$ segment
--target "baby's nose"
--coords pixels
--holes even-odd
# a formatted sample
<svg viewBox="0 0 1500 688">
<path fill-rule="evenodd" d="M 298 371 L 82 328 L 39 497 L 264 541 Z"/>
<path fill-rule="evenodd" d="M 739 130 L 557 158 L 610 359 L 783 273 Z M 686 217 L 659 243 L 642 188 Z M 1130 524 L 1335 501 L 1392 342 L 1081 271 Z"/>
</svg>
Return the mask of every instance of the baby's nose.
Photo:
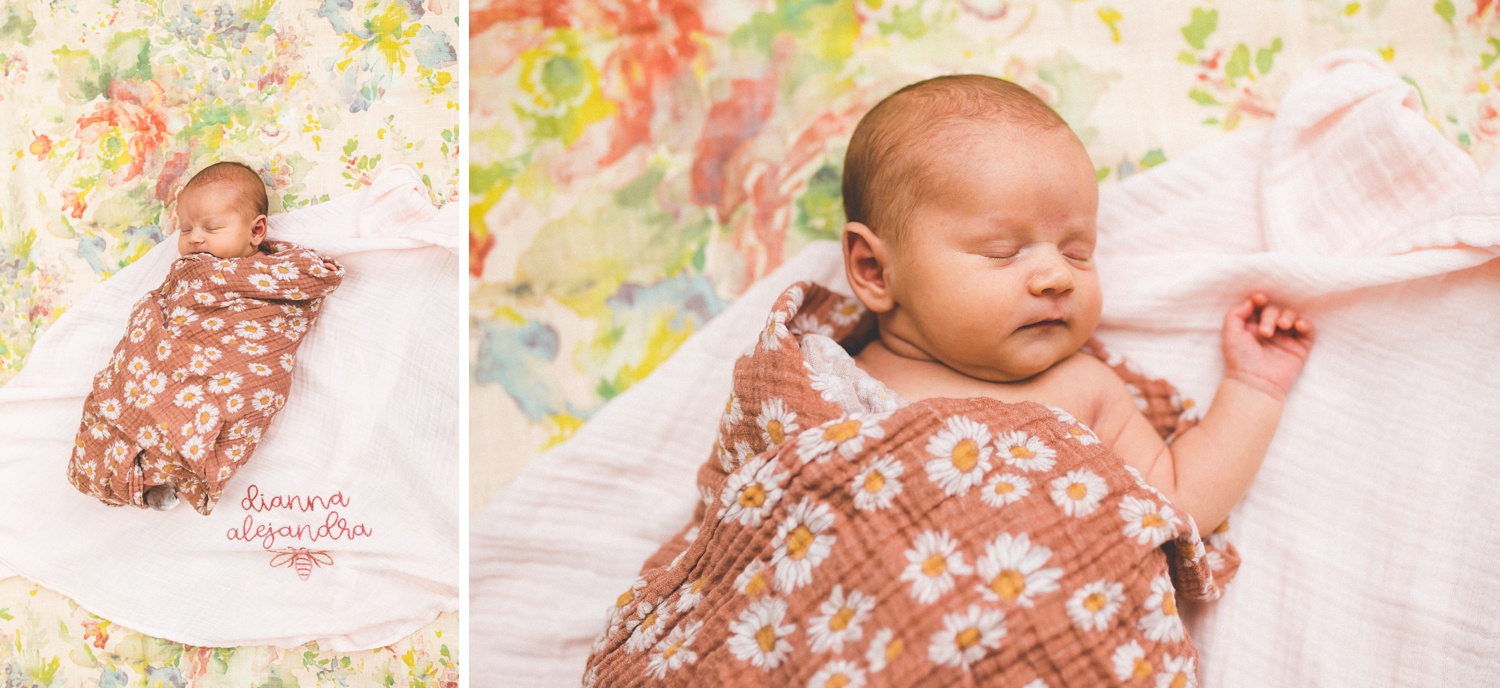
<svg viewBox="0 0 1500 688">
<path fill-rule="evenodd" d="M 1056 251 L 1050 251 L 1044 256 L 1038 256 L 1039 260 L 1036 269 L 1032 274 L 1029 286 L 1032 293 L 1038 295 L 1058 295 L 1065 294 L 1071 291 L 1074 285 L 1072 275 L 1066 263 L 1066 258 Z"/>
</svg>

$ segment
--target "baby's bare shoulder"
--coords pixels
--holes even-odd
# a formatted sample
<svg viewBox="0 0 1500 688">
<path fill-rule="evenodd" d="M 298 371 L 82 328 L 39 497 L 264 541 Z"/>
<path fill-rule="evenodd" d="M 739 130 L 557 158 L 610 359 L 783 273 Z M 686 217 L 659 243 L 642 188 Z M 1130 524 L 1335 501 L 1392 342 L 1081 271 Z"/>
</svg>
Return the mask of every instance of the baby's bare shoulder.
<svg viewBox="0 0 1500 688">
<path fill-rule="evenodd" d="M 1113 370 L 1094 356 L 1083 353 L 1076 353 L 1057 363 L 1038 380 L 1038 395 L 1045 398 L 1045 403 L 1061 407 L 1090 424 L 1097 422 L 1104 411 L 1120 399 L 1130 399 L 1123 382 Z"/>
</svg>

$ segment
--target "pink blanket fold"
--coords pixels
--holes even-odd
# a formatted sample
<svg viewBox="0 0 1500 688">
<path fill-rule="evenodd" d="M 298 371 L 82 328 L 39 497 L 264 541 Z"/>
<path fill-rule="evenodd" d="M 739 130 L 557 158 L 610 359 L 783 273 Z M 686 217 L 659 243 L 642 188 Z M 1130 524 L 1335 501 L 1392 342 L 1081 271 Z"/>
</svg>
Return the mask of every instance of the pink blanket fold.
<svg viewBox="0 0 1500 688">
<path fill-rule="evenodd" d="M 1220 534 L 1200 539 L 1196 526 L 1066 411 L 1033 403 L 1007 404 L 987 399 L 932 399 L 886 410 L 851 410 L 828 391 L 837 385 L 810 363 L 801 342 L 808 333 L 823 333 L 850 346 L 870 337 L 872 320 L 853 300 L 803 282 L 781 295 L 754 349 L 738 361 L 716 448 L 699 472 L 700 503 L 694 523 L 651 557 L 637 582 L 619 597 L 588 665 L 585 685 L 849 685 L 1023 685 L 1040 678 L 1050 685 L 1104 685 L 1136 677 L 1195 680 L 1196 652 L 1177 613 L 1177 598 L 1217 599 L 1239 560 Z M 1184 405 L 1167 383 L 1142 378 L 1095 346 L 1093 353 L 1112 364 L 1141 395 L 1142 406 L 1164 437 L 1176 430 Z"/>
<path fill-rule="evenodd" d="M 145 507 L 144 492 L 155 485 L 169 485 L 199 513 L 209 515 L 231 476 L 249 460 L 271 419 L 285 405 L 297 348 L 315 320 L 323 298 L 337 288 L 345 271 L 339 263 L 291 243 L 269 242 L 263 250 L 249 257 L 225 259 L 197 253 L 177 259 L 162 286 L 140 298 L 132 312 L 128 332 L 120 341 L 106 367 L 94 376 L 69 464 L 69 481 L 79 490 L 109 504 Z"/>
</svg>

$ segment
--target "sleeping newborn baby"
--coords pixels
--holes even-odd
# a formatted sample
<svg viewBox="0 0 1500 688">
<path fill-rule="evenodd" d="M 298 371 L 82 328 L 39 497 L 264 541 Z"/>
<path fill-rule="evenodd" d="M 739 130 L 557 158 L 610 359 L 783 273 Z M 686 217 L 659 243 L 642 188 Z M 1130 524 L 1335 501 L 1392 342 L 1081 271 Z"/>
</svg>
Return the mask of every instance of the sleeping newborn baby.
<svg viewBox="0 0 1500 688">
<path fill-rule="evenodd" d="M 285 405 L 297 348 L 315 320 L 322 300 L 340 284 L 344 270 L 338 263 L 300 246 L 266 239 L 268 204 L 264 183 L 256 172 L 239 163 L 219 162 L 199 171 L 179 193 L 176 207 L 178 257 L 161 286 L 143 296 L 134 306 L 128 328 L 105 368 L 95 375 L 69 465 L 69 481 L 78 489 L 108 504 L 170 509 L 183 497 L 200 513 L 209 515 L 233 472 L 248 461 L 272 417 Z"/>
</svg>

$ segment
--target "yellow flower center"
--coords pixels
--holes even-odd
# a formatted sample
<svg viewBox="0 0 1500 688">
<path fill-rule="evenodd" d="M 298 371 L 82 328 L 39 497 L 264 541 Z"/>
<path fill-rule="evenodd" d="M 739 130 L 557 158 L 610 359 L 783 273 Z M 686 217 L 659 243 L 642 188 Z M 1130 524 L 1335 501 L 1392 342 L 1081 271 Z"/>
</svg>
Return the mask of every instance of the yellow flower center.
<svg viewBox="0 0 1500 688">
<path fill-rule="evenodd" d="M 767 625 L 758 630 L 755 635 L 757 643 L 763 652 L 770 652 L 775 646 L 777 638 L 773 626 Z"/>
<path fill-rule="evenodd" d="M 1012 483 L 1005 481 L 998 481 L 994 487 L 994 493 L 1002 495 L 1010 493 L 1015 491 L 1015 487 Z"/>
<path fill-rule="evenodd" d="M 991 589 L 1003 599 L 1008 602 L 1014 601 L 1025 591 L 1026 585 L 1025 576 L 1015 569 L 1008 569 L 999 573 L 991 582 Z"/>
<path fill-rule="evenodd" d="M 892 662 L 900 656 L 904 650 L 904 640 L 897 638 L 891 641 L 886 647 L 884 655 L 887 663 Z"/>
<path fill-rule="evenodd" d="M 929 576 L 937 576 L 946 572 L 946 559 L 940 554 L 932 554 L 923 563 L 921 569 L 923 573 Z"/>
<path fill-rule="evenodd" d="M 955 640 L 956 644 L 960 650 L 966 650 L 979 642 L 981 638 L 981 632 L 975 627 L 970 627 L 961 631 L 956 635 Z"/>
<path fill-rule="evenodd" d="M 1010 456 L 1017 459 L 1029 459 L 1036 456 L 1035 452 L 1031 451 L 1025 445 L 1014 445 L 1010 447 Z"/>
<path fill-rule="evenodd" d="M 1075 482 L 1069 485 L 1066 489 L 1066 493 L 1068 497 L 1074 500 L 1081 500 L 1087 493 L 1087 487 L 1082 483 Z"/>
<path fill-rule="evenodd" d="M 654 625 L 657 619 L 657 614 L 653 611 L 642 621 L 641 626 L 642 629 L 647 629 Z"/>
<path fill-rule="evenodd" d="M 805 525 L 799 525 L 787 536 L 786 546 L 789 557 L 800 561 L 805 555 L 816 537 Z"/>
<path fill-rule="evenodd" d="M 741 506 L 748 508 L 757 508 L 763 505 L 766 499 L 766 493 L 763 487 L 758 483 L 751 483 L 742 489 L 739 496 L 738 501 Z"/>
<path fill-rule="evenodd" d="M 1103 609 L 1107 602 L 1107 598 L 1102 593 L 1094 593 L 1087 596 L 1081 605 L 1090 612 L 1096 613 Z"/>
<path fill-rule="evenodd" d="M 617 598 L 617 608 L 623 608 L 634 600 L 634 594 L 633 590 L 627 590 Z"/>
<path fill-rule="evenodd" d="M 1185 674 L 1180 671 L 1173 679 L 1170 684 L 1170 688 L 1184 688 L 1187 684 L 1187 678 Z"/>
<path fill-rule="evenodd" d="M 1162 610 L 1165 615 L 1177 615 L 1177 610 L 1175 604 L 1175 600 L 1173 592 L 1169 591 L 1162 594 Z"/>
<path fill-rule="evenodd" d="M 833 615 L 828 624 L 830 629 L 836 631 L 841 631 L 847 628 L 855 613 L 850 607 L 843 607 L 838 612 Z"/>
<path fill-rule="evenodd" d="M 1081 427 L 1077 425 L 1073 425 L 1068 429 L 1069 434 L 1074 437 L 1080 437 L 1084 435 L 1084 431 Z"/>
<path fill-rule="evenodd" d="M 844 688 L 850 684 L 850 679 L 845 675 L 841 673 L 829 678 L 825 683 L 825 688 Z"/>
<path fill-rule="evenodd" d="M 874 493 L 880 492 L 886 481 L 885 477 L 878 471 L 872 470 L 867 475 L 863 483 L 863 487 L 867 492 Z"/>
<path fill-rule="evenodd" d="M 1134 677 L 1144 678 L 1150 675 L 1153 668 L 1152 664 L 1143 658 L 1135 658 L 1133 672 Z"/>
<path fill-rule="evenodd" d="M 745 595 L 757 595 L 764 591 L 766 587 L 766 582 L 763 574 L 757 573 L 746 583 L 744 591 Z"/>
<path fill-rule="evenodd" d="M 767 432 L 771 440 L 771 444 L 778 444 L 782 442 L 785 436 L 785 430 L 783 425 L 780 420 L 772 419 L 767 423 Z"/>
<path fill-rule="evenodd" d="M 697 594 L 701 593 L 702 586 L 703 582 L 703 577 L 699 577 L 701 578 L 696 579 L 690 589 L 690 593 Z"/>
<path fill-rule="evenodd" d="M 955 445 L 952 454 L 952 463 L 962 472 L 968 472 L 974 469 L 979 459 L 979 447 L 973 439 L 965 438 Z"/>
<path fill-rule="evenodd" d="M 1141 526 L 1144 528 L 1155 528 L 1163 526 L 1165 524 L 1165 520 L 1157 513 L 1148 513 L 1141 518 Z"/>
<path fill-rule="evenodd" d="M 824 440 L 839 443 L 845 442 L 859 434 L 861 427 L 861 422 L 856 419 L 850 419 L 835 424 L 826 429 L 822 436 Z"/>
</svg>

